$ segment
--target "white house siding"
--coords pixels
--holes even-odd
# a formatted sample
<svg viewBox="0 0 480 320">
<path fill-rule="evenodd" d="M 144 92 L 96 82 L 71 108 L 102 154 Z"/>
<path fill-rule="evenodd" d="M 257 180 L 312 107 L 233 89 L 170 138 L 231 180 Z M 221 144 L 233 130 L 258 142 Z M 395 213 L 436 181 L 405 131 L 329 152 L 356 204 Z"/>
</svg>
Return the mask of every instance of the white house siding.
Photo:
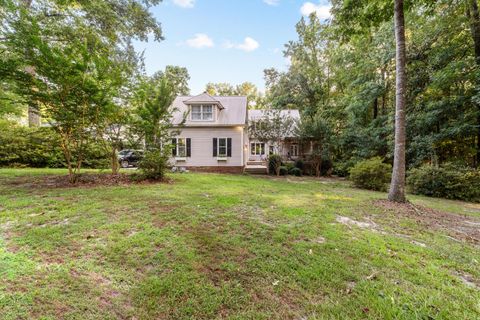
<svg viewBox="0 0 480 320">
<path fill-rule="evenodd" d="M 185 161 L 177 161 L 173 158 L 169 161 L 176 166 L 197 167 L 214 167 L 212 166 L 226 167 L 230 166 L 239 167 L 244 166 L 244 146 L 245 142 L 244 137 L 244 130 L 243 126 L 237 126 L 233 127 L 187 127 L 180 129 L 180 134 L 176 137 L 181 138 L 191 138 L 191 157 L 187 157 Z M 213 157 L 213 138 L 232 138 L 232 157 L 227 157 L 227 161 L 218 161 L 217 157 Z"/>
</svg>

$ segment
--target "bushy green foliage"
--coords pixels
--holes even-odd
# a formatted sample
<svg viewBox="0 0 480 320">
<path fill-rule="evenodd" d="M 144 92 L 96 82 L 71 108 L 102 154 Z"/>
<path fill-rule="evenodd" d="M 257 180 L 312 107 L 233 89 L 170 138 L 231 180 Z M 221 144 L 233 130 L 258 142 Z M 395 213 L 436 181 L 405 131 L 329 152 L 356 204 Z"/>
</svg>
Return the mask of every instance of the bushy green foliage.
<svg viewBox="0 0 480 320">
<path fill-rule="evenodd" d="M 300 169 L 303 172 L 305 165 L 303 160 L 301 159 L 299 159 L 295 161 L 295 167 Z"/>
<path fill-rule="evenodd" d="M 324 158 L 322 162 L 321 173 L 322 176 L 331 176 L 331 175 L 333 172 L 333 164 L 331 160 L 327 158 Z"/>
<path fill-rule="evenodd" d="M 293 162 L 286 162 L 284 165 L 288 170 L 289 173 L 294 167 L 295 169 L 295 166 Z"/>
<path fill-rule="evenodd" d="M 296 167 L 294 167 L 290 169 L 289 172 L 290 175 L 301 176 L 302 174 L 302 170 Z"/>
<path fill-rule="evenodd" d="M 65 167 L 65 162 L 63 154 L 59 144 L 60 139 L 53 129 L 44 127 L 42 128 L 32 128 L 17 126 L 10 122 L 2 122 L 0 125 L 0 166 L 27 167 L 43 167 L 58 168 Z M 93 168 L 103 168 L 108 166 L 108 156 L 100 144 L 93 143 L 85 146 L 85 156 L 84 163 L 86 167 Z"/>
<path fill-rule="evenodd" d="M 279 169 L 279 174 L 280 176 L 284 176 L 288 174 L 288 168 L 285 166 L 280 166 Z"/>
<path fill-rule="evenodd" d="M 143 178 L 160 180 L 164 178 L 165 173 L 168 163 L 168 159 L 171 154 L 171 149 L 168 147 L 172 132 L 168 131 L 172 127 L 171 120 L 171 111 L 170 107 L 175 97 L 175 91 L 173 86 L 165 76 L 157 78 L 146 78 L 140 87 L 136 101 L 138 105 L 135 115 L 136 119 L 136 130 L 138 134 L 144 137 L 147 147 L 147 151 L 139 164 L 139 168 L 142 172 Z"/>
<path fill-rule="evenodd" d="M 363 188 L 371 190 L 384 191 L 386 190 L 386 184 L 390 181 L 391 175 L 391 166 L 382 162 L 382 159 L 378 157 L 375 157 L 370 159 L 359 162 L 352 168 L 350 170 L 350 178 L 353 182 L 356 187 Z"/>
<path fill-rule="evenodd" d="M 268 164 L 269 172 L 272 174 L 278 174 L 280 166 L 282 165 L 282 161 L 281 156 L 276 154 L 273 154 L 268 157 Z"/>
<path fill-rule="evenodd" d="M 355 165 L 357 163 L 362 160 L 351 158 L 350 159 L 342 161 L 336 161 L 334 164 L 333 169 L 333 173 L 341 177 L 348 177 L 350 173 L 350 171 Z"/>
<path fill-rule="evenodd" d="M 412 193 L 435 197 L 439 197 L 451 199 L 457 199 L 471 201 L 480 201 L 480 170 L 461 166 L 457 166 L 450 164 L 437 167 L 430 165 L 425 165 L 419 168 L 413 169 L 408 173 L 408 186 Z"/>
<path fill-rule="evenodd" d="M 15 127 L 10 124 L 5 123 L 0 126 L 0 166 L 18 166 L 41 167 L 63 167 L 63 155 L 56 140 L 56 137 L 50 129 L 46 128 L 30 129 L 26 127 Z"/>
<path fill-rule="evenodd" d="M 145 152 L 144 157 L 139 163 L 138 166 L 142 173 L 142 178 L 149 179 L 157 180 L 161 180 L 164 178 L 165 174 L 168 164 L 168 153 L 160 149 L 153 149 Z"/>
</svg>

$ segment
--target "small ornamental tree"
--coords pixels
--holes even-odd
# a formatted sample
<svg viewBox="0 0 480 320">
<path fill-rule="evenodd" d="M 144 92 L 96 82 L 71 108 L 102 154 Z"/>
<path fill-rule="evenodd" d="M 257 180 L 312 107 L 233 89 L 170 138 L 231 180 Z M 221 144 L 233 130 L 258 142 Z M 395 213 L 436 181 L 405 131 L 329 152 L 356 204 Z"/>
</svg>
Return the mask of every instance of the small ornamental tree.
<svg viewBox="0 0 480 320">
<path fill-rule="evenodd" d="M 120 167 L 118 159 L 118 152 L 122 147 L 123 143 L 122 138 L 126 131 L 131 117 L 130 110 L 125 107 L 117 105 L 114 105 L 109 116 L 100 128 L 99 134 L 101 135 L 101 141 L 103 142 L 103 146 L 110 156 L 110 163 L 112 175 L 118 174 Z"/>
<path fill-rule="evenodd" d="M 303 142 L 312 142 L 312 152 L 309 156 L 309 160 L 315 169 L 315 173 L 318 178 L 321 174 L 322 163 L 324 155 L 328 152 L 330 142 L 331 130 L 326 120 L 318 113 L 311 117 L 305 117 L 300 123 L 298 127 L 298 134 Z"/>
<path fill-rule="evenodd" d="M 163 179 L 171 151 L 171 139 L 172 133 L 171 117 L 173 110 L 170 108 L 175 98 L 175 90 L 165 76 L 157 79 L 148 79 L 142 82 L 136 96 L 135 124 L 136 130 L 138 135 L 144 138 L 146 148 L 144 158 L 139 164 L 145 178 L 159 180 Z"/>
<path fill-rule="evenodd" d="M 284 138 L 294 134 L 295 124 L 295 120 L 288 114 L 281 113 L 281 110 L 266 110 L 263 114 L 263 116 L 250 122 L 248 128 L 249 136 L 261 142 L 273 145 L 276 151 L 276 154 L 281 155 L 283 146 L 282 142 Z M 280 175 L 280 171 L 281 161 L 276 161 L 271 162 L 275 164 L 274 169 L 277 176 Z"/>
<path fill-rule="evenodd" d="M 19 88 L 21 95 L 32 101 L 37 101 L 45 118 L 60 137 L 60 144 L 69 173 L 69 179 L 71 183 L 75 182 L 82 165 L 88 145 L 93 142 L 95 135 L 95 125 L 105 117 L 107 108 L 112 102 L 109 89 L 111 82 L 109 75 L 111 61 L 105 51 L 108 51 L 108 47 L 104 47 L 102 53 L 96 52 L 97 39 L 86 35 L 83 40 L 74 38 L 60 46 L 52 46 L 44 40 L 39 29 L 34 24 L 28 27 L 16 29 L 20 33 L 24 33 L 13 41 L 19 41 L 18 46 L 22 47 L 29 46 L 37 49 L 29 57 L 28 63 L 36 66 L 36 73 L 27 73 L 21 69 L 13 73 L 16 80 L 24 85 Z"/>
</svg>

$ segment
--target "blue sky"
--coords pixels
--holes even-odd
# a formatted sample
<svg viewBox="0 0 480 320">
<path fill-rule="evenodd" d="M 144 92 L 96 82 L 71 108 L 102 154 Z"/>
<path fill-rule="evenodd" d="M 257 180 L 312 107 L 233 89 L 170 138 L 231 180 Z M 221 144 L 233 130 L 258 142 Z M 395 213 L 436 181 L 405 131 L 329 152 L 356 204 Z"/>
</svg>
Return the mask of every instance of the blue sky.
<svg viewBox="0 0 480 320">
<path fill-rule="evenodd" d="M 295 25 L 302 16 L 314 11 L 322 18 L 329 17 L 329 0 L 168 0 L 164 0 L 160 5 L 151 9 L 157 20 L 161 22 L 165 40 L 160 42 L 135 43 L 137 50 L 145 52 L 145 62 L 148 75 L 164 69 L 166 65 L 175 65 L 187 67 L 191 77 L 190 86 L 192 94 L 202 93 L 207 82 L 227 82 L 235 85 L 245 81 L 253 82 L 259 89 L 264 90 L 263 69 L 271 67 L 285 70 L 289 63 L 283 56 L 282 51 L 286 42 L 296 39 Z"/>
</svg>

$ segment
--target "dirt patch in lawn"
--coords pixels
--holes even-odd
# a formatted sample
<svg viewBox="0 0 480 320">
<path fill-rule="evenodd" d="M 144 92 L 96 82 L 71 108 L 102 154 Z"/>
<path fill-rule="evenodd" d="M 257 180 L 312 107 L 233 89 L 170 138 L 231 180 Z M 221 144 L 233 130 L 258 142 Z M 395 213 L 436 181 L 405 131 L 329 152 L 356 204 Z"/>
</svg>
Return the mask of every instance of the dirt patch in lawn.
<svg viewBox="0 0 480 320">
<path fill-rule="evenodd" d="M 480 290 L 480 280 L 476 279 L 470 274 L 463 272 L 453 272 L 453 275 L 457 277 L 462 283 L 471 288 L 473 288 L 479 290 Z"/>
<path fill-rule="evenodd" d="M 16 186 L 24 188 L 68 188 L 85 187 L 110 186 L 135 184 L 138 185 L 146 184 L 169 183 L 169 184 L 173 183 L 173 180 L 165 178 L 164 180 L 142 180 L 137 175 L 127 174 L 120 174 L 114 175 L 106 173 L 85 173 L 79 175 L 76 182 L 73 184 L 69 181 L 69 177 L 66 175 L 51 175 L 36 177 L 20 177 L 7 181 L 6 184 L 12 186 Z"/>
<path fill-rule="evenodd" d="M 413 220 L 420 225 L 427 229 L 440 230 L 444 231 L 454 240 L 460 241 L 458 240 L 466 241 L 477 244 L 480 244 L 480 220 L 469 217 L 451 213 L 449 213 L 409 203 L 395 203 L 385 200 L 377 200 L 373 204 L 387 212 L 393 213 Z"/>
<path fill-rule="evenodd" d="M 359 227 L 363 229 L 375 229 L 376 227 L 376 225 L 373 221 L 365 222 L 354 220 L 348 217 L 341 216 L 337 216 L 336 219 L 336 221 L 342 224 L 349 226 L 355 226 Z"/>
</svg>

